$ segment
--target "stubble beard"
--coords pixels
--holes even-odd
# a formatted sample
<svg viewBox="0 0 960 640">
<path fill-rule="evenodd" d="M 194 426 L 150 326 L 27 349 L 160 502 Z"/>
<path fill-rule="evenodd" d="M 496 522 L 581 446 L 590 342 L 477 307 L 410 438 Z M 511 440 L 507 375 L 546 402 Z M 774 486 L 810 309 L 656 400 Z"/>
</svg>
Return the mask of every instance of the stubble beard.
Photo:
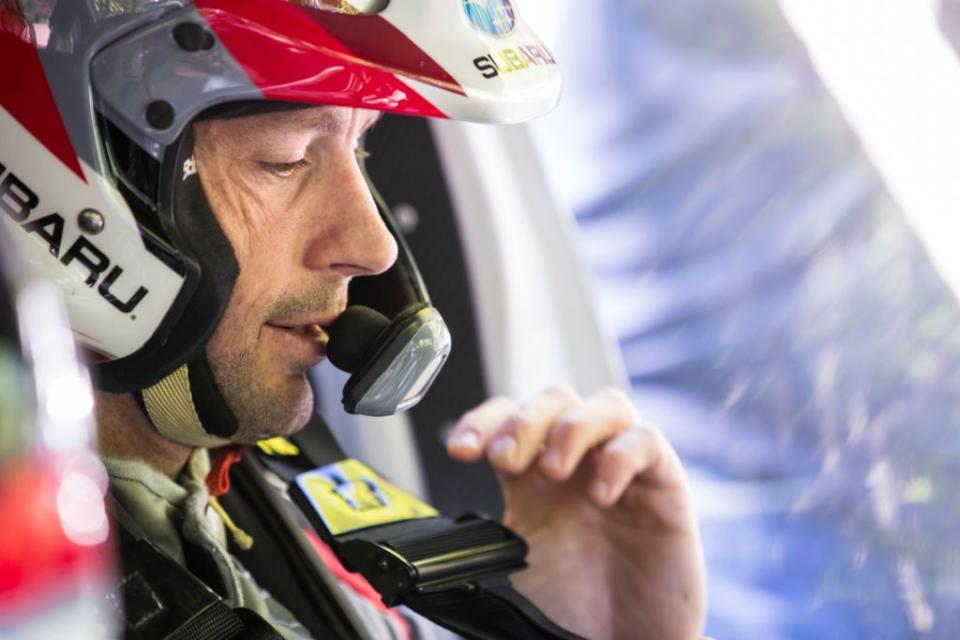
<svg viewBox="0 0 960 640">
<path fill-rule="evenodd" d="M 237 444 L 252 444 L 267 438 L 290 435 L 305 426 L 313 410 L 313 392 L 307 380 L 308 370 L 292 370 L 281 375 L 274 371 L 265 370 L 271 363 L 263 361 L 268 357 L 260 349 L 260 334 L 264 321 L 260 319 L 252 320 L 241 318 L 239 313 L 231 313 L 229 308 L 207 347 L 207 355 L 215 381 L 238 423 L 238 430 L 229 440 Z M 325 286 L 309 295 L 280 299 L 270 306 L 265 318 L 279 318 L 315 315 L 332 308 L 339 296 L 343 295 L 341 287 Z"/>
<path fill-rule="evenodd" d="M 313 407 L 313 393 L 306 379 L 306 372 L 301 372 L 299 381 L 288 380 L 287 387 L 299 387 L 299 392 L 292 393 L 286 389 L 277 389 L 266 383 L 261 374 L 254 347 L 216 358 L 210 358 L 211 369 L 220 391 L 238 422 L 238 431 L 229 439 L 236 444 L 253 444 L 260 440 L 280 436 L 290 435 L 304 426 L 309 418 Z"/>
</svg>

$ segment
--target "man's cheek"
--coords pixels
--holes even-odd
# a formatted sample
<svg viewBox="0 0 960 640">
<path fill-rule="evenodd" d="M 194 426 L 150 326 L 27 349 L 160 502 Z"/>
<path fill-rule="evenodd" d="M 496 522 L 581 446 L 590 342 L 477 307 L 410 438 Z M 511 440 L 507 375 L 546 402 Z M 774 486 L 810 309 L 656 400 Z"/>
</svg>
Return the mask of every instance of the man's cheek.
<svg viewBox="0 0 960 640">
<path fill-rule="evenodd" d="M 245 259 L 255 249 L 258 242 L 269 236 L 268 224 L 271 198 L 265 196 L 266 190 L 255 187 L 243 179 L 224 176 L 218 179 L 212 179 L 206 189 L 207 197 L 216 218 L 228 239 L 242 268 Z"/>
<path fill-rule="evenodd" d="M 263 242 L 271 243 L 277 229 L 278 217 L 275 212 L 287 210 L 287 205 L 283 196 L 274 186 L 238 181 L 236 187 L 230 195 L 229 211 L 233 214 L 232 226 L 234 227 L 233 234 L 228 233 L 228 237 L 247 252 L 254 253 Z"/>
<path fill-rule="evenodd" d="M 251 323 L 244 322 L 242 313 L 231 304 L 218 324 L 206 347 L 207 356 L 211 362 L 225 362 L 233 360 L 244 351 L 251 352 L 255 350 L 260 338 L 256 327 Z M 253 315 L 246 315 L 252 319 Z"/>
</svg>

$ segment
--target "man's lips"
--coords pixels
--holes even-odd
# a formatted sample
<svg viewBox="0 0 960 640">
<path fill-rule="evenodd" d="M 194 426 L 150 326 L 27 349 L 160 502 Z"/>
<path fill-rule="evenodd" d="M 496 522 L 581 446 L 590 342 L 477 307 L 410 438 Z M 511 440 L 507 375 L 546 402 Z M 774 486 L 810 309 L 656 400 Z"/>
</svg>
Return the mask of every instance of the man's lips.
<svg viewBox="0 0 960 640">
<path fill-rule="evenodd" d="M 298 319 L 269 321 L 266 325 L 310 336 L 320 340 L 325 340 L 329 337 L 326 331 L 335 321 L 339 317 L 340 313 L 337 313 L 314 318 L 306 318 Z"/>
<path fill-rule="evenodd" d="M 329 338 L 324 326 L 329 326 L 335 318 L 331 319 L 327 323 L 325 318 L 322 325 L 318 322 L 269 322 L 265 326 L 269 331 L 283 346 L 283 350 L 290 355 L 295 357 L 302 364 L 309 366 L 319 363 L 326 355 L 326 348 Z"/>
<path fill-rule="evenodd" d="M 268 323 L 268 326 L 312 338 L 317 341 L 326 344 L 329 340 L 329 336 L 324 328 L 320 324 L 316 323 L 301 325 L 285 325 Z"/>
</svg>

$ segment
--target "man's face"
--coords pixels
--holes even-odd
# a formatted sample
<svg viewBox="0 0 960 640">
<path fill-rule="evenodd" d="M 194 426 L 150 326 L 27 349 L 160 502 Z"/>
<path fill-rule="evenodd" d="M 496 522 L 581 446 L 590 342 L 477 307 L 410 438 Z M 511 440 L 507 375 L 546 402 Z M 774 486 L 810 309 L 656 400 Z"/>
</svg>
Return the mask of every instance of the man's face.
<svg viewBox="0 0 960 640">
<path fill-rule="evenodd" d="M 224 315 L 206 349 L 213 373 L 240 426 L 233 441 L 250 443 L 262 438 L 288 434 L 305 425 L 314 401 L 304 373 L 326 355 L 316 327 L 328 326 L 345 309 L 348 283 L 354 277 L 384 272 L 396 259 L 397 245 L 381 220 L 356 161 L 359 139 L 375 119 L 375 112 L 341 107 L 321 107 L 239 118 L 207 121 L 195 125 L 195 159 L 199 176 L 216 217 L 233 246 L 241 271 Z"/>
</svg>

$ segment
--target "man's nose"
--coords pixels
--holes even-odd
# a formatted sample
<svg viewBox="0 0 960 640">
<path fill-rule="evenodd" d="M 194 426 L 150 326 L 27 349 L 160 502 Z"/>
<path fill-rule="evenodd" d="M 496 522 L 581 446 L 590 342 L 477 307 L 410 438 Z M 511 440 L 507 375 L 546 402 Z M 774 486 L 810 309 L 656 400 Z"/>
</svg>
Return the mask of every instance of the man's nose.
<svg viewBox="0 0 960 640">
<path fill-rule="evenodd" d="M 397 242 L 384 223 L 361 171 L 352 154 L 336 164 L 323 181 L 325 188 L 330 190 L 318 215 L 323 220 L 318 222 L 323 231 L 312 238 L 305 255 L 305 263 L 308 268 L 318 270 L 331 270 L 347 277 L 378 274 L 386 270 L 395 262 L 398 252 Z"/>
</svg>

